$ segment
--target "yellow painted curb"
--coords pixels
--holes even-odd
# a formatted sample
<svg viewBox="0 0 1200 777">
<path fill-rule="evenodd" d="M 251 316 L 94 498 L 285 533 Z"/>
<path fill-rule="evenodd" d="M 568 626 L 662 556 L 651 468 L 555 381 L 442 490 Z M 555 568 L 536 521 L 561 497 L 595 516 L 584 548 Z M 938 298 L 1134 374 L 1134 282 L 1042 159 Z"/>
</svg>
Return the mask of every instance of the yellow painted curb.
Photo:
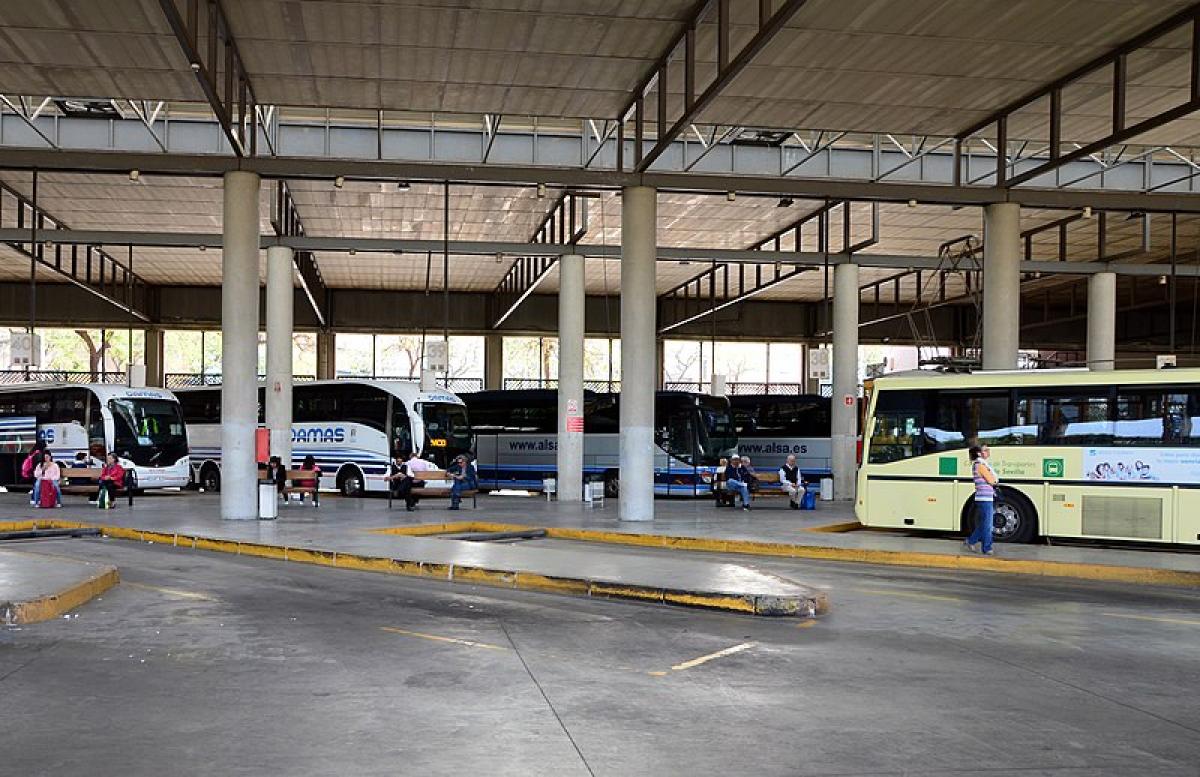
<svg viewBox="0 0 1200 777">
<path fill-rule="evenodd" d="M 13 602 L 5 620 L 15 624 L 25 624 L 41 622 L 57 618 L 83 604 L 117 584 L 119 580 L 118 570 L 114 567 L 105 567 L 97 574 L 58 593 L 45 596 L 25 602 Z"/>
<path fill-rule="evenodd" d="M 801 531 L 820 533 L 844 533 L 866 529 L 866 527 L 856 521 L 851 522 L 843 522 L 802 528 Z"/>
<path fill-rule="evenodd" d="M 1108 582 L 1200 588 L 1200 572 L 1087 563 L 1003 558 L 961 554 L 835 547 L 746 540 L 664 535 L 556 527 L 470 522 L 457 524 L 424 525 L 423 535 L 477 531 L 517 531 L 535 528 L 545 528 L 547 538 L 643 547 L 788 558 L 798 558 L 892 566 L 977 571 Z M 858 523 L 841 523 L 806 530 L 837 532 L 861 528 Z M 407 534 L 416 527 L 389 527 L 370 531 L 385 534 Z M 454 527 L 440 531 L 439 526 Z"/>
</svg>

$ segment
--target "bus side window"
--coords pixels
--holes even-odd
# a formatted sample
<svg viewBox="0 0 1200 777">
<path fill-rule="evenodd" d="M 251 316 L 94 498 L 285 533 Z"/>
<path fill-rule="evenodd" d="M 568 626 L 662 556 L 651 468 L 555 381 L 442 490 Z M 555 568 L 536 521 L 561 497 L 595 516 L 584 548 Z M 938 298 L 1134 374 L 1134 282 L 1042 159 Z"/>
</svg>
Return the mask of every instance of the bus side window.
<svg viewBox="0 0 1200 777">
<path fill-rule="evenodd" d="M 876 404 L 874 430 L 871 437 L 868 458 L 868 463 L 879 464 L 902 460 L 923 453 L 922 436 L 924 419 L 921 407 L 922 397 L 918 391 L 886 391 L 879 394 Z"/>
<path fill-rule="evenodd" d="M 98 397 L 89 392 L 90 396 L 88 407 L 88 438 L 89 452 L 94 456 L 102 456 L 107 452 L 105 428 L 101 407 Z"/>
</svg>

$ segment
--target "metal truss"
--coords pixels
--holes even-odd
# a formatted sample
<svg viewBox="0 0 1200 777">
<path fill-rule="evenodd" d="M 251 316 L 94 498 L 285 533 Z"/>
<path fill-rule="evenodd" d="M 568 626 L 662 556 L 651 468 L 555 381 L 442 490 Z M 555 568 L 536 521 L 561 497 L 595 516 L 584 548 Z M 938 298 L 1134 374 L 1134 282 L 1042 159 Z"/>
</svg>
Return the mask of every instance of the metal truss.
<svg viewBox="0 0 1200 777">
<path fill-rule="evenodd" d="M 1015 187 L 1055 170 L 1070 162 L 1088 157 L 1108 147 L 1122 143 L 1200 109 L 1200 4 L 1195 4 L 1101 56 L 1009 104 L 956 136 L 954 184 L 960 183 L 962 174 L 959 158 L 961 143 L 993 125 L 996 130 L 994 183 L 999 186 Z M 1181 104 L 1133 124 L 1127 122 L 1126 94 L 1128 81 L 1127 64 L 1129 58 L 1164 36 L 1188 25 L 1192 28 L 1189 98 Z M 1107 135 L 1064 151 L 1062 138 L 1063 90 L 1106 69 L 1111 69 L 1111 127 Z M 1008 121 L 1012 116 L 1044 98 L 1049 98 L 1049 135 L 1045 149 L 1046 161 L 1019 169 L 1009 155 Z"/>
<path fill-rule="evenodd" d="M 328 290 L 324 282 L 314 253 L 309 250 L 293 250 L 293 261 L 304 293 L 320 326 L 325 327 L 329 325 L 330 319 L 328 309 Z M 303 237 L 305 233 L 297 208 L 286 182 L 280 179 L 275 185 L 275 195 L 272 201 L 270 221 L 277 236 L 284 237 Z"/>
<path fill-rule="evenodd" d="M 6 184 L 0 182 L 0 224 L 9 218 L 15 227 L 14 239 L 3 241 L 11 248 L 43 268 L 144 322 L 150 322 L 151 290 L 149 284 L 132 270 L 129 264 L 120 261 L 97 245 L 59 242 L 59 238 L 70 234 L 69 227 L 37 206 L 35 202 Z"/>
<path fill-rule="evenodd" d="M 495 291 L 499 313 L 492 328 L 499 328 L 537 288 L 548 276 L 561 254 L 522 255 L 515 260 Z M 532 237 L 531 242 L 537 244 L 574 247 L 588 231 L 588 197 L 571 192 L 564 192 L 555 201 Z"/>
<path fill-rule="evenodd" d="M 774 9 L 774 0 L 759 0 L 758 29 L 731 60 L 730 48 L 731 38 L 730 0 L 716 0 L 717 11 L 716 16 L 716 71 L 712 81 L 700 94 L 696 94 L 696 64 L 695 47 L 696 28 L 704 11 L 692 18 L 684 31 L 683 82 L 683 112 L 669 125 L 668 117 L 670 58 L 662 60 L 653 80 L 657 94 L 655 143 L 648 151 L 644 151 L 645 123 L 644 92 L 635 93 L 633 116 L 635 138 L 633 168 L 635 172 L 645 172 L 721 93 L 754 59 L 786 25 L 808 0 L 784 0 L 778 9 Z M 623 115 L 620 119 L 627 120 L 629 116 Z"/>
<path fill-rule="evenodd" d="M 716 263 L 696 276 L 659 295 L 659 318 L 669 320 L 658 331 L 662 334 L 710 316 L 752 298 L 813 268 L 810 264 L 795 265 L 776 259 L 771 270 L 764 274 L 762 263 L 754 264 L 752 274 L 747 272 L 746 264 Z M 754 252 L 772 251 L 775 256 L 786 251 L 788 241 L 797 256 L 803 252 L 805 228 L 811 225 L 815 228 L 816 251 L 828 257 L 833 242 L 830 228 L 831 215 L 841 209 L 842 225 L 839 254 L 854 262 L 854 253 L 879 242 L 879 214 L 877 204 L 872 204 L 871 237 L 852 244 L 852 204 L 847 202 L 830 202 L 801 217 L 789 225 L 750 245 L 746 250 Z"/>
<path fill-rule="evenodd" d="M 233 152 L 239 157 L 256 155 L 260 115 L 258 103 L 223 9 L 218 0 L 159 0 L 159 4 L 211 107 Z M 180 13 L 179 2 L 185 6 L 186 18 Z"/>
<path fill-rule="evenodd" d="M 21 96 L 11 97 L 0 93 L 0 101 L 12 111 L 30 129 L 37 135 L 51 148 L 57 149 L 58 145 L 39 127 L 37 120 L 54 101 L 49 97 L 42 98 L 34 105 L 36 98 Z"/>
<path fill-rule="evenodd" d="M 113 99 L 109 101 L 113 109 L 122 120 L 127 118 L 126 111 L 132 114 L 140 121 L 154 141 L 164 153 L 169 151 L 165 142 L 156 129 L 156 125 L 167 104 L 165 101 L 153 101 L 143 100 L 137 101 L 129 99 L 125 100 L 125 106 L 121 106 L 121 100 Z"/>
</svg>

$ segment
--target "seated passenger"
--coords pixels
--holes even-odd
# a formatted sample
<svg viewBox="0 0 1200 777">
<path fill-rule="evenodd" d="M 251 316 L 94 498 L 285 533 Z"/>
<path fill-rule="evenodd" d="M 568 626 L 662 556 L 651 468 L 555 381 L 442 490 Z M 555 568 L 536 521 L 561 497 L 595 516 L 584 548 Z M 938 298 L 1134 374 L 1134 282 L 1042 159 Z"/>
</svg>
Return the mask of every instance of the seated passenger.
<svg viewBox="0 0 1200 777">
<path fill-rule="evenodd" d="M 750 487 L 756 480 L 753 471 L 744 464 L 741 456 L 735 455 L 731 457 L 729 466 L 726 471 L 727 480 L 726 485 L 727 490 L 741 496 L 742 510 L 750 511 Z"/>
<path fill-rule="evenodd" d="M 791 509 L 796 510 L 800 509 L 801 500 L 804 495 L 804 485 L 798 469 L 795 454 L 789 454 L 779 470 L 779 482 L 790 498 L 789 504 Z"/>
</svg>

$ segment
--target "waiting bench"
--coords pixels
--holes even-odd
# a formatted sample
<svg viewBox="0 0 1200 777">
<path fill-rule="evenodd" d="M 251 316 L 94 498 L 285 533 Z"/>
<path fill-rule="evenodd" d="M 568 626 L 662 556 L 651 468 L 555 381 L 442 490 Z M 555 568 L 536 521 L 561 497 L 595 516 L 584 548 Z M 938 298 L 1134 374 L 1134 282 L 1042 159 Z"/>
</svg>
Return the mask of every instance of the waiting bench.
<svg viewBox="0 0 1200 777">
<path fill-rule="evenodd" d="M 767 471 L 765 472 L 756 472 L 754 481 L 750 487 L 752 499 L 779 497 L 788 498 L 789 495 L 786 490 L 782 487 L 778 471 Z M 735 492 L 727 490 L 725 486 L 725 481 L 723 477 L 720 482 L 720 487 L 717 494 L 718 505 L 724 504 L 735 505 Z M 803 488 L 803 479 L 800 484 Z"/>
<path fill-rule="evenodd" d="M 103 471 L 101 467 L 60 467 L 62 478 L 60 482 L 60 488 L 63 494 L 98 494 L 100 490 L 100 478 Z M 124 492 L 128 500 L 128 504 L 132 507 L 134 499 L 134 492 L 137 488 L 135 470 L 125 469 L 123 485 L 117 492 Z"/>
<path fill-rule="evenodd" d="M 319 506 L 319 475 L 318 471 L 297 469 L 298 470 L 286 470 L 285 475 L 285 485 L 280 493 L 286 496 L 292 494 L 311 494 L 315 506 Z M 260 482 L 268 482 L 265 470 L 259 470 Z M 311 481 L 314 485 L 299 485 L 297 483 Z"/>
<path fill-rule="evenodd" d="M 441 470 L 427 470 L 414 473 L 414 479 L 424 481 L 426 485 L 411 489 L 412 496 L 419 498 L 450 498 L 453 475 Z M 478 489 L 469 489 L 461 492 L 460 496 L 465 499 L 470 498 L 473 509 L 477 507 L 477 501 Z M 388 496 L 388 506 L 390 510 L 394 499 L 395 493 L 389 481 Z"/>
</svg>

